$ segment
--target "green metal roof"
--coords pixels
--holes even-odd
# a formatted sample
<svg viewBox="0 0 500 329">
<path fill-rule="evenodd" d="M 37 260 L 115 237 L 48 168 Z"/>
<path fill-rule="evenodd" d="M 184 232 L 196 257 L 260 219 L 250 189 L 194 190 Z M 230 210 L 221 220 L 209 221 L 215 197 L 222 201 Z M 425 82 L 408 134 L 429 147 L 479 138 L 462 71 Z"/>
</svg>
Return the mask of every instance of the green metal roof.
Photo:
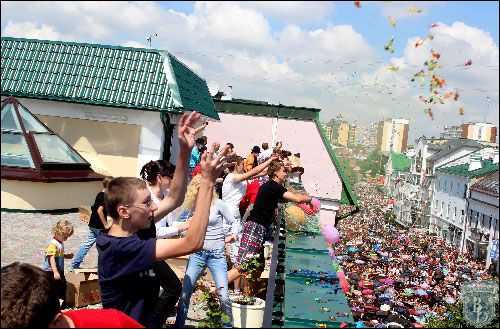
<svg viewBox="0 0 500 329">
<path fill-rule="evenodd" d="M 316 117 L 316 113 L 320 113 L 320 109 L 314 108 L 287 106 L 280 104 L 270 104 L 266 102 L 260 101 L 241 99 L 234 99 L 230 100 L 216 100 L 215 105 L 218 112 L 240 113 L 245 114 L 263 116 L 268 116 L 280 118 L 297 119 L 314 120 Z"/>
<path fill-rule="evenodd" d="M 153 111 L 166 111 L 180 114 L 184 110 L 195 110 L 207 116 L 218 119 L 213 103 L 207 102 L 207 98 L 211 99 L 206 82 L 195 74 L 166 51 L 157 50 L 81 43 L 1 37 L 1 95 L 81 103 L 94 105 L 120 107 Z M 173 94 L 173 89 L 178 92 Z"/>
<path fill-rule="evenodd" d="M 493 164 L 491 160 L 486 159 L 481 161 L 482 165 L 482 168 L 472 171 L 468 171 L 469 164 L 467 163 L 455 166 L 442 168 L 437 169 L 437 171 L 458 176 L 470 178 L 474 178 L 478 177 L 483 176 L 492 172 L 499 170 L 499 163 Z"/>
<path fill-rule="evenodd" d="M 218 120 L 220 119 L 216 110 L 212 97 L 209 92 L 208 87 L 205 81 L 194 73 L 174 56 L 172 54 L 168 53 L 171 70 L 174 74 L 172 89 L 179 94 L 181 101 L 179 108 L 190 110 L 195 110 L 207 116 Z"/>
<path fill-rule="evenodd" d="M 392 166 L 394 170 L 403 171 L 408 170 L 411 166 L 411 159 L 407 157 L 404 153 L 399 153 L 393 152 L 391 151 Z"/>
</svg>

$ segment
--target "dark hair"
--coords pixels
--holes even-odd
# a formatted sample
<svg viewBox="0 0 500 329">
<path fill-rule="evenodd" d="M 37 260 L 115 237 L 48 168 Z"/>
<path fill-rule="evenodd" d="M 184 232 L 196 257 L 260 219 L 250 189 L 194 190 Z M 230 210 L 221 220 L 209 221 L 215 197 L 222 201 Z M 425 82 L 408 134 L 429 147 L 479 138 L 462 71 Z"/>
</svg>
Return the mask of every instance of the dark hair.
<svg viewBox="0 0 500 329">
<path fill-rule="evenodd" d="M 110 182 L 106 191 L 104 194 L 105 198 L 105 204 L 109 214 L 113 219 L 118 219 L 119 215 L 117 209 L 118 205 L 123 204 L 131 204 L 135 202 L 137 197 L 137 190 L 143 189 L 147 189 L 145 181 L 141 179 L 134 177 L 117 177 Z"/>
<path fill-rule="evenodd" d="M 276 173 L 285 165 L 280 161 L 272 161 L 268 167 L 268 175 L 270 179 L 274 178 L 276 175 Z"/>
<path fill-rule="evenodd" d="M 16 262 L 1 268 L 1 327 L 6 328 L 47 328 L 54 318 L 61 310 L 55 280 L 51 274 L 53 272 L 47 272 L 30 264 Z"/>
<path fill-rule="evenodd" d="M 283 159 L 292 155 L 293 154 L 289 151 L 285 150 L 281 150 L 280 153 L 280 159 Z"/>
<path fill-rule="evenodd" d="M 113 178 L 112 176 L 107 176 L 103 179 L 102 184 L 103 182 L 103 187 L 106 188 L 108 187 L 109 183 Z"/>
<path fill-rule="evenodd" d="M 242 163 L 245 159 L 240 156 L 235 155 L 231 157 L 227 160 L 230 163 L 235 163 L 235 164 L 228 167 L 229 170 L 232 171 L 238 165 Z"/>
<path fill-rule="evenodd" d="M 158 174 L 168 177 L 171 179 L 173 178 L 175 171 L 176 166 L 167 161 L 163 160 L 157 160 L 155 161 L 150 161 L 141 168 L 140 174 L 141 178 L 149 182 L 149 183 L 153 183 L 156 179 Z"/>
</svg>

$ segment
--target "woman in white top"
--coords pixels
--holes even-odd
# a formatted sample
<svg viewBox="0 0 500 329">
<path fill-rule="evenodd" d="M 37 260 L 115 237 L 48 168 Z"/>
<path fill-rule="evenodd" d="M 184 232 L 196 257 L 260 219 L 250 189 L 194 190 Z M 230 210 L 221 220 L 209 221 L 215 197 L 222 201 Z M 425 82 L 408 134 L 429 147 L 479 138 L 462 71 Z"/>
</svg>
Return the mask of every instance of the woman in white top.
<svg viewBox="0 0 500 329">
<path fill-rule="evenodd" d="M 266 161 L 247 172 L 244 171 L 244 159 L 239 156 L 235 156 L 227 161 L 236 163 L 233 167 L 229 167 L 230 172 L 224 180 L 222 188 L 222 199 L 233 213 L 236 220 L 239 224 L 238 236 L 232 238 L 236 241 L 229 244 L 229 250 L 231 262 L 234 263 L 238 254 L 239 242 L 239 238 L 241 234 L 241 226 L 242 228 L 241 217 L 239 211 L 239 205 L 246 192 L 247 186 L 247 180 L 262 176 L 266 174 L 265 170 L 269 165 L 273 161 L 278 158 L 272 156 Z M 235 292 L 238 293 L 240 286 L 240 282 L 239 278 L 234 281 Z M 228 228 L 226 224 L 226 231 Z"/>
<path fill-rule="evenodd" d="M 162 292 L 154 309 L 155 327 L 161 327 L 166 321 L 168 317 L 175 314 L 175 306 L 181 294 L 182 285 L 178 277 L 165 261 L 159 261 L 155 263 L 154 270 L 156 276 L 160 282 L 162 288 Z M 146 181 L 153 201 L 157 204 L 167 196 L 169 187 L 175 171 L 175 165 L 163 160 L 151 161 L 143 166 L 140 173 L 142 179 Z M 136 234 L 145 240 L 152 237 L 165 238 L 173 237 L 184 231 L 189 227 L 190 221 L 180 223 L 176 223 L 172 220 L 173 216 L 170 213 L 155 224 L 153 221 L 149 229 L 141 230 Z"/>
</svg>

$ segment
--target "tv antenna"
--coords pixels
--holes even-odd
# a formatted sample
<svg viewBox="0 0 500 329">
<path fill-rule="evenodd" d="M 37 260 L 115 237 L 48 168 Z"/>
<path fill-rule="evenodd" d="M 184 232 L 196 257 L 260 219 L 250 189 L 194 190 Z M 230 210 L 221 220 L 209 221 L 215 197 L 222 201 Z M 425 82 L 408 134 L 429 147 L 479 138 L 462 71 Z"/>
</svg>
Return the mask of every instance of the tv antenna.
<svg viewBox="0 0 500 329">
<path fill-rule="evenodd" d="M 151 35 L 145 39 L 149 42 L 149 48 L 152 48 L 152 39 L 153 37 L 157 37 L 159 35 L 156 33 L 153 35 Z"/>
</svg>

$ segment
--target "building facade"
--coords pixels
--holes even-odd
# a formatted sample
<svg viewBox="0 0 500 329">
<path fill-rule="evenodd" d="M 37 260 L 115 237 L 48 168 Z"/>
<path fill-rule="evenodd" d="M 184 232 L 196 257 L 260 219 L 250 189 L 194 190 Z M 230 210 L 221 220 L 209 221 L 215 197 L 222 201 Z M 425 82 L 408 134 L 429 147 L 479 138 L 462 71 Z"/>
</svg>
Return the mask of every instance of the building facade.
<svg viewBox="0 0 500 329">
<path fill-rule="evenodd" d="M 379 121 L 377 129 L 377 149 L 382 152 L 386 154 L 392 151 L 394 152 L 401 153 L 405 152 L 407 149 L 407 143 L 409 127 L 409 121 L 404 119 L 393 119 L 389 121 Z"/>
<path fill-rule="evenodd" d="M 497 132 L 497 128 L 493 124 L 487 123 L 468 123 L 461 126 L 461 137 L 474 140 L 494 143 L 496 142 Z"/>
<path fill-rule="evenodd" d="M 492 259 L 492 249 L 495 239 L 498 244 L 499 236 L 499 171 L 497 170 L 471 186 L 467 213 L 465 250 L 471 252 L 473 257 L 483 264 L 488 267 L 492 264 L 497 273 L 499 273 L 499 267 L 498 256 Z M 492 163 L 498 163 L 498 153 Z"/>
<path fill-rule="evenodd" d="M 434 192 L 432 201 L 430 231 L 435 233 L 449 243 L 463 250 L 465 245 L 466 229 L 466 218 L 468 209 L 467 200 L 470 195 L 470 190 L 471 186 L 487 175 L 498 170 L 498 162 L 494 164 L 494 159 L 484 159 L 478 151 L 466 157 L 467 161 L 465 162 L 459 159 L 448 166 L 436 169 L 436 178 L 434 182 Z"/>
</svg>

